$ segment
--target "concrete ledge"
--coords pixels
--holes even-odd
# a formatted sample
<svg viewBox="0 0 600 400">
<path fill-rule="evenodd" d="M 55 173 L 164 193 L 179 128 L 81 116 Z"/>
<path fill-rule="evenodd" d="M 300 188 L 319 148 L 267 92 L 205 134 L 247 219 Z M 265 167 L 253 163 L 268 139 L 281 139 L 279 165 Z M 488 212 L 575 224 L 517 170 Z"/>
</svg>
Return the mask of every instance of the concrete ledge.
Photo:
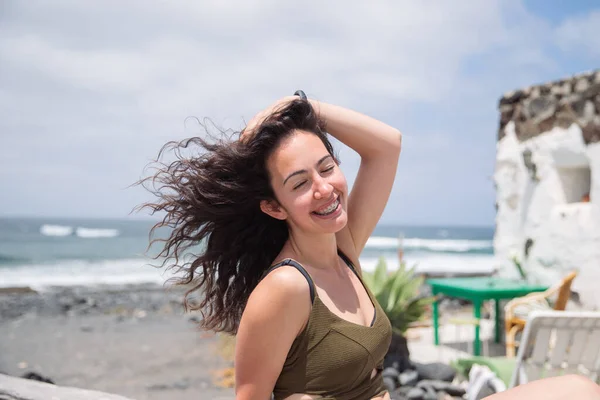
<svg viewBox="0 0 600 400">
<path fill-rule="evenodd" d="M 0 374 L 0 400 L 131 400 L 129 398 L 97 391 L 87 390 L 70 387 L 63 387 L 27 379 L 18 378 Z"/>
</svg>

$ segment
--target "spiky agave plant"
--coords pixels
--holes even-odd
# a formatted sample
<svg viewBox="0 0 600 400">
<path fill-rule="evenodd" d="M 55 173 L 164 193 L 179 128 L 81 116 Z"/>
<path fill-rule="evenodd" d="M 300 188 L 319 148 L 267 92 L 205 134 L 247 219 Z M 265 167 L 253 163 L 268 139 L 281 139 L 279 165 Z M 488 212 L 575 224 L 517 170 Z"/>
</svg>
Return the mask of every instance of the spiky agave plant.
<svg viewBox="0 0 600 400">
<path fill-rule="evenodd" d="M 401 263 L 398 270 L 388 273 L 387 266 L 384 257 L 381 257 L 375 269 L 372 273 L 365 271 L 363 273 L 363 279 L 370 289 L 385 312 L 391 323 L 393 331 L 398 334 L 404 335 L 410 324 L 422 319 L 428 307 L 436 298 L 432 296 L 419 296 L 419 290 L 424 282 L 424 278 L 415 274 L 413 269 L 407 269 L 404 262 Z"/>
</svg>

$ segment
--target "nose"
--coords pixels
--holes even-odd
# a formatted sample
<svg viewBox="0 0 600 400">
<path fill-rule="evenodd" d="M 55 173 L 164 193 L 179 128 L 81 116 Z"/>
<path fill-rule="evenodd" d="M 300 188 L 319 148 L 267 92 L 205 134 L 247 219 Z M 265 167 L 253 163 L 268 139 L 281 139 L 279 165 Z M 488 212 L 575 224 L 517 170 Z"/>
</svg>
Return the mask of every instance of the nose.
<svg viewBox="0 0 600 400">
<path fill-rule="evenodd" d="M 321 178 L 315 181 L 314 198 L 317 200 L 326 199 L 330 198 L 333 191 L 333 186 L 330 184 L 324 179 Z"/>
</svg>

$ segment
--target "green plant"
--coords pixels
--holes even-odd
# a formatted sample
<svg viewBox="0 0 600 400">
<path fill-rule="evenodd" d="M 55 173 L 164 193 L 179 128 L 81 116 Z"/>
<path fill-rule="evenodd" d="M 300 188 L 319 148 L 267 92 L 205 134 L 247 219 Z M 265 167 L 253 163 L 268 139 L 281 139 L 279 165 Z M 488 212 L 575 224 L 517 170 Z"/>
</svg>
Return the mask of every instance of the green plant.
<svg viewBox="0 0 600 400">
<path fill-rule="evenodd" d="M 407 271 L 405 262 L 401 263 L 398 270 L 388 273 L 385 260 L 382 256 L 379 260 L 374 272 L 363 272 L 363 279 L 385 312 L 391 323 L 393 331 L 399 334 L 403 335 L 409 327 L 411 323 L 421 320 L 425 313 L 428 306 L 434 302 L 435 298 L 431 296 L 425 297 L 419 295 L 419 290 L 424 282 L 424 278 L 415 274 L 412 269 Z"/>
<path fill-rule="evenodd" d="M 517 270 L 522 280 L 527 280 L 527 275 L 521 263 L 516 255 L 513 255 L 511 259 Z"/>
</svg>

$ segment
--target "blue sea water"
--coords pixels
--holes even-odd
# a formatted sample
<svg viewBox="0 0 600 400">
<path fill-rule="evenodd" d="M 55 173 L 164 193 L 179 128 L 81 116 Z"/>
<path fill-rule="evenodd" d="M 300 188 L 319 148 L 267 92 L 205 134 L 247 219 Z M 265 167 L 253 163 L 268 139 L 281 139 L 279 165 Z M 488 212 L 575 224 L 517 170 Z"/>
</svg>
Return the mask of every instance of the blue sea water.
<svg viewBox="0 0 600 400">
<path fill-rule="evenodd" d="M 151 266 L 147 251 L 149 231 L 155 221 L 92 219 L 23 218 L 0 218 L 0 287 L 25 285 L 38 288 L 57 285 L 80 285 L 146 283 L 162 283 L 170 277 L 169 273 Z M 493 252 L 493 228 L 471 227 L 417 226 L 402 226 L 381 224 L 376 228 L 361 256 L 361 265 L 366 270 L 372 270 L 380 257 L 384 257 L 390 269 L 398 268 L 400 247 L 403 251 L 403 260 L 410 266 L 422 271 L 449 271 L 488 272 L 495 267 Z"/>
</svg>

